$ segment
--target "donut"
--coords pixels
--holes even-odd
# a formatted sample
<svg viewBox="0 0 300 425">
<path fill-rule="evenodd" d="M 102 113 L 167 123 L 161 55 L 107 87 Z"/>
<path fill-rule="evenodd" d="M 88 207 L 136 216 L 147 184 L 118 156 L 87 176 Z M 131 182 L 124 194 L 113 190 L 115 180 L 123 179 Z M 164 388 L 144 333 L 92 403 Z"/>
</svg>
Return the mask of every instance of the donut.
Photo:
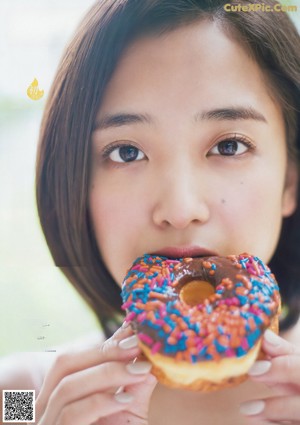
<svg viewBox="0 0 300 425">
<path fill-rule="evenodd" d="M 162 384 L 172 388 L 181 388 L 199 391 L 212 391 L 238 384 L 247 379 L 247 372 L 257 358 L 263 358 L 261 343 L 264 331 L 268 328 L 278 333 L 278 319 L 281 305 L 278 285 L 274 276 L 268 267 L 259 258 L 248 254 L 232 255 L 224 257 L 213 256 L 209 257 L 170 259 L 166 257 L 147 254 L 136 259 L 127 273 L 122 285 L 123 309 L 127 312 L 125 321 L 129 322 L 137 336 L 142 351 L 152 364 L 152 372 Z"/>
</svg>

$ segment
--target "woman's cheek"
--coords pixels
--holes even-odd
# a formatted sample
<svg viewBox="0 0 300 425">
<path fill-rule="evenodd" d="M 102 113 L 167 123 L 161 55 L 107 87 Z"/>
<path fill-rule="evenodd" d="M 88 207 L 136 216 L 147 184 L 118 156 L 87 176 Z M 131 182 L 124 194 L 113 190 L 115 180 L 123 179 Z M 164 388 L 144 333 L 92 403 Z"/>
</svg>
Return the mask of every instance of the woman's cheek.
<svg viewBox="0 0 300 425">
<path fill-rule="evenodd" d="M 268 263 L 274 254 L 279 238 L 282 224 L 281 205 L 281 192 L 280 187 L 274 187 L 274 183 L 270 182 L 268 186 L 261 185 L 256 186 L 252 191 L 251 201 L 248 205 L 248 211 L 245 217 L 244 225 L 251 239 L 254 254 L 258 255 L 264 262 Z"/>
<path fill-rule="evenodd" d="M 120 180 L 118 184 L 108 185 L 102 180 L 101 185 L 96 183 L 91 190 L 89 202 L 90 206 L 90 212 L 94 230 L 99 250 L 103 259 L 109 270 L 118 283 L 139 252 L 141 237 L 146 228 L 146 208 L 145 190 L 142 194 L 134 184 L 126 184 L 126 188 Z"/>
</svg>

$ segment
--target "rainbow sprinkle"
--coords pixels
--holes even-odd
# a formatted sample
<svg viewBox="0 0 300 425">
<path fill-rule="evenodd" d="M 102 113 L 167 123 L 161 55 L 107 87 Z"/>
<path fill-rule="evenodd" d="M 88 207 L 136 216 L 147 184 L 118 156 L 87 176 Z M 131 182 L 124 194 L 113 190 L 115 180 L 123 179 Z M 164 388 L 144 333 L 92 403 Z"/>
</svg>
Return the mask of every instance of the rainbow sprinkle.
<svg viewBox="0 0 300 425">
<path fill-rule="evenodd" d="M 206 360 L 219 360 L 225 357 L 243 356 L 254 346 L 264 331 L 270 324 L 272 317 L 277 313 L 280 302 L 279 289 L 274 276 L 259 258 L 244 254 L 237 256 L 198 258 L 170 259 L 165 257 L 146 255 L 137 259 L 127 274 L 122 286 L 123 309 L 127 311 L 126 321 L 131 322 L 137 333 L 139 339 L 150 348 L 152 354 L 158 353 L 193 363 Z M 209 282 L 215 287 L 215 293 L 207 298 L 202 303 L 192 307 L 181 301 L 178 295 L 185 283 L 195 278 Z"/>
</svg>

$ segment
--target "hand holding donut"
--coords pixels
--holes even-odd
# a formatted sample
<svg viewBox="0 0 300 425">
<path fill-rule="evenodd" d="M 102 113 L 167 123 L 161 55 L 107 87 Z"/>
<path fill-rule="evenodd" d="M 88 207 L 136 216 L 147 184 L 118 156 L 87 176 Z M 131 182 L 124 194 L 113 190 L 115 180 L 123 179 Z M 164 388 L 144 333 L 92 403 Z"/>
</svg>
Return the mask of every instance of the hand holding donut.
<svg viewBox="0 0 300 425">
<path fill-rule="evenodd" d="M 128 420 L 133 425 L 147 425 L 148 406 L 152 392 L 156 384 L 156 380 L 150 373 L 151 366 L 147 361 L 133 361 L 140 353 L 137 343 L 136 336 L 132 335 L 131 328 L 120 328 L 116 333 L 100 347 L 78 352 L 73 352 L 59 356 L 47 375 L 36 403 L 37 425 L 88 425 L 93 424 L 104 425 L 112 425 L 124 423 Z"/>
<path fill-rule="evenodd" d="M 264 336 L 263 343 L 263 348 L 268 357 L 268 360 L 258 361 L 255 363 L 249 372 L 252 380 L 265 384 L 274 390 L 274 396 L 263 400 L 253 400 L 243 403 L 241 407 L 241 412 L 248 417 L 247 425 L 260 423 L 269 424 L 282 424 L 286 423 L 299 424 L 300 422 L 300 347 L 292 344 L 267 329 Z"/>
</svg>

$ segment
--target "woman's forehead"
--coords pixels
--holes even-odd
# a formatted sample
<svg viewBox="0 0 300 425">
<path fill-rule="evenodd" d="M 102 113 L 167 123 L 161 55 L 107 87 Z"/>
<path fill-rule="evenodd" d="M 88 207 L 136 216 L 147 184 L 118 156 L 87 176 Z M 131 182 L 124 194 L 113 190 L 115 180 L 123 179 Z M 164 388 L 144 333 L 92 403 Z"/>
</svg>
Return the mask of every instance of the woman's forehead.
<svg viewBox="0 0 300 425">
<path fill-rule="evenodd" d="M 160 36 L 149 36 L 139 39 L 132 43 L 122 56 L 116 69 L 107 87 L 97 119 L 99 122 L 106 116 L 123 112 L 147 116 L 156 111 L 158 102 L 163 111 L 175 109 L 183 114 L 188 113 L 193 116 L 197 114 L 202 116 L 209 111 L 232 109 L 251 110 L 264 117 L 261 104 L 275 112 L 281 113 L 279 106 L 274 103 L 269 94 L 265 76 L 258 65 L 240 43 L 230 38 L 215 23 L 207 21 L 201 21 L 187 26 L 182 27 Z"/>
</svg>

